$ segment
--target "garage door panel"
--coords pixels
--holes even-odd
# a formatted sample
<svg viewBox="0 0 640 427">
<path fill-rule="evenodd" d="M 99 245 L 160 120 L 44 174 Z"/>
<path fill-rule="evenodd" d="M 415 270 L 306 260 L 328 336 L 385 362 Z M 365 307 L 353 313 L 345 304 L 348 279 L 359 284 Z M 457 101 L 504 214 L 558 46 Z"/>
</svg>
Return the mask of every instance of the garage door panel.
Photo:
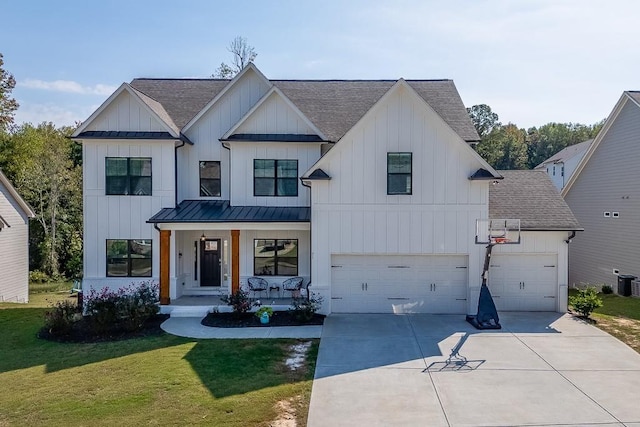
<svg viewBox="0 0 640 427">
<path fill-rule="evenodd" d="M 466 313 L 467 282 L 467 256 L 372 256 L 332 255 L 332 312 L 429 313 Z"/>
<path fill-rule="evenodd" d="M 557 254 L 536 254 L 514 255 L 495 254 L 491 260 L 489 274 L 489 286 L 498 310 L 507 311 L 555 311 L 558 288 L 557 283 Z"/>
</svg>

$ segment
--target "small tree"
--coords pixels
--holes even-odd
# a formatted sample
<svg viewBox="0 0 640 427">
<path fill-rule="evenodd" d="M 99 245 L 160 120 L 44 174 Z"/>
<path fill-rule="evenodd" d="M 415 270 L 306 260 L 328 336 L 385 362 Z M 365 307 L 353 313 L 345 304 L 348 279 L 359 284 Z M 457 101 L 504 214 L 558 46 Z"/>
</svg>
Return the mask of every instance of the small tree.
<svg viewBox="0 0 640 427">
<path fill-rule="evenodd" d="M 582 317 L 588 318 L 595 309 L 603 305 L 602 299 L 598 297 L 597 290 L 593 287 L 590 287 L 578 290 L 578 294 L 574 296 L 569 296 L 569 303 Z"/>
<path fill-rule="evenodd" d="M 222 62 L 219 68 L 214 73 L 212 77 L 216 78 L 231 79 L 258 56 L 254 48 L 247 43 L 247 39 L 237 35 L 232 41 L 227 49 L 232 55 L 232 62 L 230 65 Z"/>
<path fill-rule="evenodd" d="M 3 60 L 3 56 L 0 52 L 0 133 L 7 130 L 14 120 L 14 114 L 19 105 L 14 98 L 11 97 L 11 93 L 16 84 L 15 78 L 3 68 L 4 61 Z"/>
</svg>

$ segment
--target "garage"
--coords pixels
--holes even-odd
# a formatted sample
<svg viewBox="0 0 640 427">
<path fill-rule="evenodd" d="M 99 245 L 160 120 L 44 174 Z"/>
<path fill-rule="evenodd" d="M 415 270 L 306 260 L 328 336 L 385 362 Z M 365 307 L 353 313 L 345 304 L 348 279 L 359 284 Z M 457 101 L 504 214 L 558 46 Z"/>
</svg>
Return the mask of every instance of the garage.
<svg viewBox="0 0 640 427">
<path fill-rule="evenodd" d="M 558 277 L 557 254 L 531 254 L 515 255 L 494 254 L 491 259 L 489 274 L 489 285 L 496 307 L 500 311 L 556 311 L 557 307 Z"/>
<path fill-rule="evenodd" d="M 468 261 L 467 255 L 411 255 L 407 256 L 389 255 L 332 255 L 331 275 L 332 285 L 332 312 L 339 313 L 442 313 L 465 314 L 467 305 Z"/>
</svg>

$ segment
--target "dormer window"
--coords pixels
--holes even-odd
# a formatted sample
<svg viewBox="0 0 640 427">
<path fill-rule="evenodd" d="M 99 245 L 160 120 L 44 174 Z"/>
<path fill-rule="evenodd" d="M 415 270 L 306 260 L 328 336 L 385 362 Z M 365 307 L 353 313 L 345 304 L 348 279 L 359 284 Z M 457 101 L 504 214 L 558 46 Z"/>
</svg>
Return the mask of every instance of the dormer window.
<svg viewBox="0 0 640 427">
<path fill-rule="evenodd" d="M 254 196 L 285 196 L 294 197 L 298 196 L 298 160 L 282 160 L 260 159 L 254 159 Z"/>
<path fill-rule="evenodd" d="M 412 153 L 387 153 L 387 195 L 412 195 Z"/>
</svg>

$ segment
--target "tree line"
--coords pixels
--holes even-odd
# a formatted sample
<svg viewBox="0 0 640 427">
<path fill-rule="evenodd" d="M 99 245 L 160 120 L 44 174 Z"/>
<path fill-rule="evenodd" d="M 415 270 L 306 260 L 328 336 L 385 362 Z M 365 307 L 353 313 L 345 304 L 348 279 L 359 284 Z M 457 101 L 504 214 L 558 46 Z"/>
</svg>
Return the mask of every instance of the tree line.
<svg viewBox="0 0 640 427">
<path fill-rule="evenodd" d="M 481 140 L 475 147 L 476 151 L 493 167 L 500 170 L 517 169 L 532 169 L 566 147 L 594 138 L 600 130 L 604 124 L 604 120 L 591 125 L 587 125 L 575 123 L 548 123 L 539 127 L 532 127 L 528 129 L 520 128 L 511 122 L 505 125 L 500 123 L 498 115 L 486 104 L 479 104 L 467 109 Z"/>
</svg>

